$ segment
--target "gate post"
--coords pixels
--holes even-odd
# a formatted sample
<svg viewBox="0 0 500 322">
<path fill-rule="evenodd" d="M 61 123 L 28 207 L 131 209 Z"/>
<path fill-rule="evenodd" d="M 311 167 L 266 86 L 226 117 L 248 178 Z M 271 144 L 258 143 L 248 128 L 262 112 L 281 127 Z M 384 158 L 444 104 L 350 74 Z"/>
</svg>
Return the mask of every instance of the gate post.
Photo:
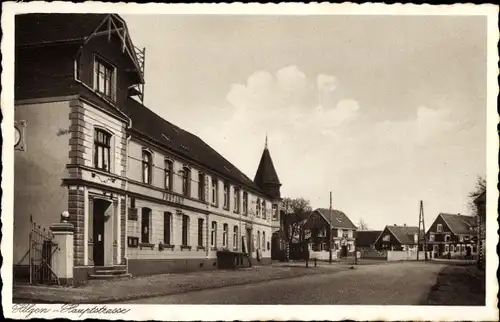
<svg viewBox="0 0 500 322">
<path fill-rule="evenodd" d="M 53 266 L 54 272 L 57 276 L 61 285 L 73 285 L 73 265 L 74 267 L 73 254 L 74 250 L 73 241 L 74 228 L 73 224 L 66 222 L 62 222 L 60 223 L 51 224 L 50 228 L 54 237 L 54 241 L 56 245 L 56 250 L 53 255 Z"/>
</svg>

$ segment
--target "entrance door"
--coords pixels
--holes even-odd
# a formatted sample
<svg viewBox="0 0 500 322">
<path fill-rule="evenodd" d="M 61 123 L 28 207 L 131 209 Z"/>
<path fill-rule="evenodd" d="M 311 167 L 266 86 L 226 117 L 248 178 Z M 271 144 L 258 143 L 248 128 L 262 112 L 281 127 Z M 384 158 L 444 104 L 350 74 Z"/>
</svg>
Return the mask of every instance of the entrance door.
<svg viewBox="0 0 500 322">
<path fill-rule="evenodd" d="M 347 246 L 345 245 L 343 245 L 341 249 L 341 257 L 347 257 Z"/>
<path fill-rule="evenodd" d="M 104 266 L 104 242 L 105 236 L 104 232 L 105 216 L 105 211 L 109 205 L 108 201 L 96 199 L 94 200 L 93 219 L 93 257 L 95 266 Z"/>
</svg>

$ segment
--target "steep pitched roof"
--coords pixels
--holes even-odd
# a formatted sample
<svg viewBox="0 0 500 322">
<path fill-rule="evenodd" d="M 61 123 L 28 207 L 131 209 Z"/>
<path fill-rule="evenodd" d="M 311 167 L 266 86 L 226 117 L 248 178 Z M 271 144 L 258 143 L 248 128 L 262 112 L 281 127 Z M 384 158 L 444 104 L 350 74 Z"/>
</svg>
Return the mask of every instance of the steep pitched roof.
<svg viewBox="0 0 500 322">
<path fill-rule="evenodd" d="M 266 146 L 262 154 L 256 174 L 254 180 L 255 184 L 263 188 L 265 184 L 274 184 L 281 185 L 273 163 L 269 150 Z"/>
<path fill-rule="evenodd" d="M 439 216 L 441 216 L 451 231 L 455 234 L 470 234 L 477 225 L 477 218 L 474 216 L 467 216 L 463 215 L 455 214 L 440 213 Z"/>
<path fill-rule="evenodd" d="M 92 33 L 107 16 L 109 14 L 76 14 L 54 13 L 35 13 L 33 14 L 26 14 L 16 15 L 15 20 L 16 25 L 15 38 L 16 45 L 27 45 L 53 42 L 82 41 Z"/>
<path fill-rule="evenodd" d="M 137 75 L 142 83 L 144 80 L 139 61 L 137 56 L 125 22 L 118 14 L 110 14 L 90 13 L 86 14 L 64 13 L 30 13 L 26 14 L 15 15 L 15 46 L 22 46 L 39 45 L 53 43 L 74 43 L 81 45 L 85 43 L 89 37 L 96 36 L 95 32 L 105 29 L 106 31 L 111 30 L 107 27 L 117 26 L 115 30 L 124 30 L 120 37 L 124 46 L 127 50 L 130 58 L 136 67 Z"/>
<path fill-rule="evenodd" d="M 391 232 L 396 239 L 403 245 L 410 245 L 417 244 L 415 241 L 414 236 L 419 232 L 419 228 L 418 227 L 410 226 L 386 226 L 386 229 Z M 422 239 L 423 237 L 423 231 L 420 231 L 419 237 Z"/>
<path fill-rule="evenodd" d="M 345 214 L 345 213 L 339 210 L 332 209 L 330 218 L 330 210 L 325 208 L 319 208 L 314 211 L 318 211 L 333 228 L 338 228 L 357 229 L 357 228 L 352 222 Z"/>
<path fill-rule="evenodd" d="M 237 183 L 264 194 L 255 183 L 232 164 L 197 136 L 186 131 L 167 121 L 140 103 L 135 100 L 130 98 L 127 102 L 125 112 L 132 120 L 132 129 L 152 139 L 176 153 L 201 165 L 216 173 L 228 178 Z"/>
<path fill-rule="evenodd" d="M 355 233 L 356 245 L 359 246 L 370 246 L 375 243 L 382 231 L 376 230 L 378 231 L 356 231 Z"/>
</svg>

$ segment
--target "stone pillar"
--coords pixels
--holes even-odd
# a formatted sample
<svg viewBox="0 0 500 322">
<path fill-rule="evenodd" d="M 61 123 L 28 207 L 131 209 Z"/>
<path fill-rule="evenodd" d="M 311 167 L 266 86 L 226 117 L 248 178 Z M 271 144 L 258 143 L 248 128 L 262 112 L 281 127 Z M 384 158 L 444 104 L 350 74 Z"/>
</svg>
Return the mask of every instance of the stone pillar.
<svg viewBox="0 0 500 322">
<path fill-rule="evenodd" d="M 50 226 L 52 232 L 54 237 L 54 241 L 57 245 L 57 249 L 53 255 L 53 268 L 55 273 L 59 279 L 61 285 L 73 285 L 73 271 L 74 261 L 73 257 L 74 249 L 73 240 L 74 228 L 73 224 L 65 222 L 60 223 L 56 223 Z"/>
</svg>

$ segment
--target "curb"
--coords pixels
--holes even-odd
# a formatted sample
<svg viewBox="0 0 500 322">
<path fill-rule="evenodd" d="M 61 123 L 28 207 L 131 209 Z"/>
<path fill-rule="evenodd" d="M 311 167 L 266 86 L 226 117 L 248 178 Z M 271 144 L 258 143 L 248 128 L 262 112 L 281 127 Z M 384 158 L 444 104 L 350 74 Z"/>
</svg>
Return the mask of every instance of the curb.
<svg viewBox="0 0 500 322">
<path fill-rule="evenodd" d="M 277 280 L 291 279 L 311 275 L 316 275 L 338 273 L 347 269 L 343 269 L 338 271 L 330 272 L 321 271 L 317 272 L 302 272 L 299 274 L 291 276 L 285 276 L 254 281 L 244 281 L 226 285 L 210 286 L 197 288 L 186 290 L 185 289 L 176 291 L 158 293 L 143 295 L 134 295 L 117 298 L 103 299 L 96 299 L 94 300 L 86 299 L 70 301 L 63 301 L 52 299 L 43 299 L 39 300 L 35 297 L 25 296 L 13 296 L 12 301 L 17 304 L 21 302 L 26 303 L 49 304 L 108 304 L 134 300 L 151 298 L 195 292 L 213 289 L 224 288 L 228 287 L 262 283 Z M 309 267 L 313 269 L 315 267 Z"/>
</svg>

